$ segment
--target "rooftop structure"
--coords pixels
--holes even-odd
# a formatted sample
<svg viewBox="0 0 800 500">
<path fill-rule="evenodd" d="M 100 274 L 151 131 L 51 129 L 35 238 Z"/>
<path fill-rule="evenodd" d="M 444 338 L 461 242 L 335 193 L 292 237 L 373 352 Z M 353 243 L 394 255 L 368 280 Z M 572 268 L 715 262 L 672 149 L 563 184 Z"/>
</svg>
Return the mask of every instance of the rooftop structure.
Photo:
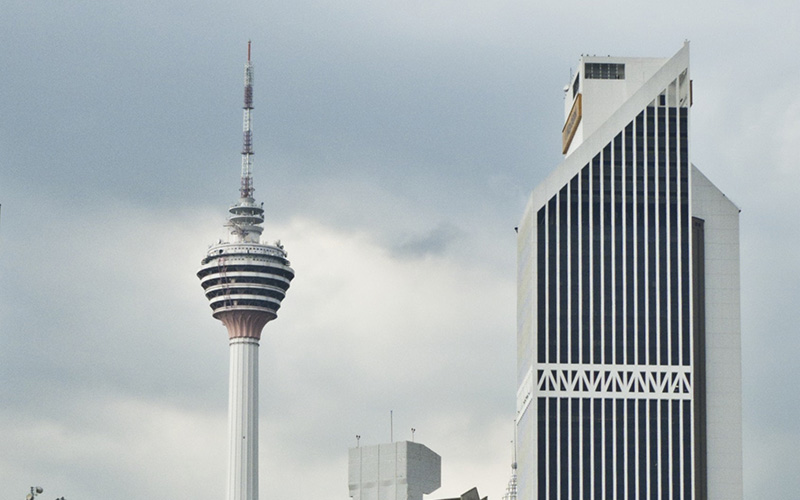
<svg viewBox="0 0 800 500">
<path fill-rule="evenodd" d="M 441 459 L 439 455 L 420 443 L 404 441 L 370 446 L 351 448 L 349 452 L 349 485 L 350 497 L 354 500 L 422 500 L 423 494 L 430 494 L 441 486 Z"/>
<path fill-rule="evenodd" d="M 256 500 L 258 496 L 258 347 L 263 327 L 276 316 L 294 274 L 282 245 L 278 241 L 274 245 L 262 244 L 260 240 L 264 218 L 263 204 L 257 204 L 253 198 L 252 165 L 252 96 L 253 71 L 250 59 L 250 41 L 244 73 L 244 131 L 240 196 L 238 203 L 229 208 L 227 227 L 229 231 L 229 241 L 220 241 L 210 247 L 197 274 L 211 307 L 213 317 L 221 321 L 227 328 L 230 348 L 229 397 L 229 460 L 227 500 Z"/>
</svg>

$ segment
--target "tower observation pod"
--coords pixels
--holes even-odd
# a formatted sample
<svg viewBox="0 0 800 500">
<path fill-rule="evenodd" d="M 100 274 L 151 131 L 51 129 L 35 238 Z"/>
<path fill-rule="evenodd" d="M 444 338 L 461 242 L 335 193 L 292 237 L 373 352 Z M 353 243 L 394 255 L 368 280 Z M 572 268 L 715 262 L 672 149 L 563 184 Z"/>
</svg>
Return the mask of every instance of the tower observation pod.
<svg viewBox="0 0 800 500">
<path fill-rule="evenodd" d="M 275 318 L 295 273 L 280 242 L 270 245 L 260 243 L 264 215 L 263 204 L 257 204 L 253 198 L 252 165 L 252 89 L 253 73 L 250 58 L 250 42 L 248 42 L 248 53 L 244 77 L 244 134 L 242 154 L 242 172 L 239 202 L 230 207 L 226 226 L 229 232 L 229 241 L 216 243 L 210 247 L 197 274 L 211 307 L 213 316 L 227 327 L 230 349 L 229 396 L 229 460 L 227 500 L 258 500 L 258 346 L 262 330 L 267 323 Z"/>
</svg>

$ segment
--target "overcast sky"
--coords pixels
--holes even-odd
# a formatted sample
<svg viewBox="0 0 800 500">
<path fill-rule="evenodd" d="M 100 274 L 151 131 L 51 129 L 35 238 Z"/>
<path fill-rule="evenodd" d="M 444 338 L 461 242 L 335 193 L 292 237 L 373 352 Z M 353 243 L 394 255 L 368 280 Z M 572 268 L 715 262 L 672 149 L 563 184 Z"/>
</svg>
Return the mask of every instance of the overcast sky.
<svg viewBox="0 0 800 500">
<path fill-rule="evenodd" d="M 800 488 L 800 306 L 800 154 L 800 4 L 795 0 L 706 2 L 442 0 L 240 2 L 0 0 L 0 498 L 22 498 L 34 484 L 66 499 L 223 498 L 226 478 L 228 349 L 225 329 L 211 315 L 195 273 L 208 245 L 224 235 L 225 209 L 239 197 L 242 79 L 247 40 L 252 38 L 255 73 L 255 194 L 267 209 L 266 240 L 282 239 L 297 274 L 277 320 L 266 327 L 260 350 L 261 496 L 347 499 L 347 447 L 390 440 L 389 411 L 393 411 L 395 440 L 415 438 L 443 456 L 443 486 L 431 498 L 453 497 L 476 485 L 482 495 L 499 500 L 509 477 L 516 389 L 515 230 L 529 193 L 559 162 L 564 88 L 581 54 L 670 57 L 690 39 L 694 102 L 691 130 L 693 162 L 741 208 L 745 498 L 795 499 Z"/>
</svg>

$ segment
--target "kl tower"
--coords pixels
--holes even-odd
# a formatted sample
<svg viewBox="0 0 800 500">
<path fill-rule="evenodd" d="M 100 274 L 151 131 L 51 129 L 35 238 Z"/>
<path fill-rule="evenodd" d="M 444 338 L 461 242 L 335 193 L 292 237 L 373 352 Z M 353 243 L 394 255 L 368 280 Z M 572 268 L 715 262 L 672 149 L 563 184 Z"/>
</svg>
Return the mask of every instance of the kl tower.
<svg viewBox="0 0 800 500">
<path fill-rule="evenodd" d="M 263 327 L 276 317 L 294 274 L 282 245 L 278 241 L 274 245 L 262 244 L 260 240 L 264 218 L 263 204 L 257 204 L 253 196 L 252 167 L 252 91 L 253 73 L 250 57 L 250 41 L 248 51 L 244 74 L 244 114 L 241 182 L 239 202 L 230 207 L 226 225 L 229 231 L 229 242 L 220 241 L 210 247 L 197 274 L 211 307 L 213 317 L 221 321 L 227 328 L 230 348 L 229 397 L 229 457 L 227 500 L 258 500 L 258 346 Z"/>
</svg>

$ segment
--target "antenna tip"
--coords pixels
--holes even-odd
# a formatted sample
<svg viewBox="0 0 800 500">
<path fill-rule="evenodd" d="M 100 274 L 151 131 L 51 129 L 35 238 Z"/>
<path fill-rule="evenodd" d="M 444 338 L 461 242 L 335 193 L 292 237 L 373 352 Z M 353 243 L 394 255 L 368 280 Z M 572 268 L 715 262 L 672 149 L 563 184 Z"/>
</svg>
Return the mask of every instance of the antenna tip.
<svg viewBox="0 0 800 500">
<path fill-rule="evenodd" d="M 248 40 L 248 48 L 247 57 L 247 61 L 250 62 L 251 58 L 251 42 L 252 41 Z"/>
</svg>

